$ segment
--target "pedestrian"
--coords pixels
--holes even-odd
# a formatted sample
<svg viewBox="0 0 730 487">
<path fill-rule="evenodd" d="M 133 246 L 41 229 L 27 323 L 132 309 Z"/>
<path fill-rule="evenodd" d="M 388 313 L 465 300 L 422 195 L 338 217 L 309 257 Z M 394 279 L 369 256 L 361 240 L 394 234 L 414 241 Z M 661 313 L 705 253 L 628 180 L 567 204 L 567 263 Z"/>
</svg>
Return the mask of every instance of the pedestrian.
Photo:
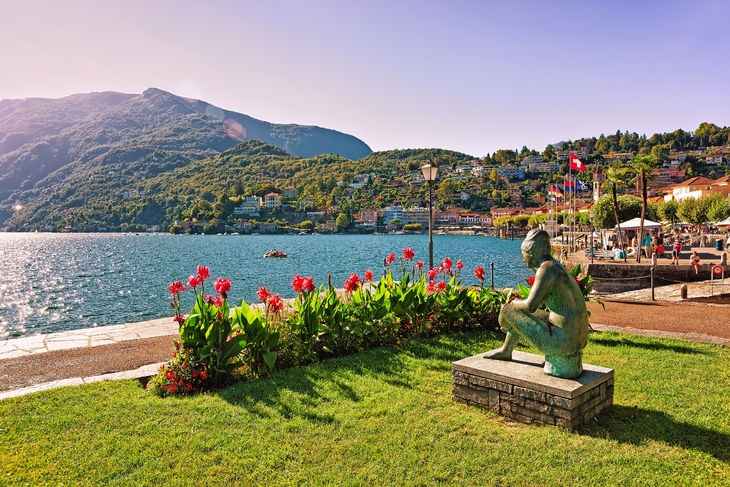
<svg viewBox="0 0 730 487">
<path fill-rule="evenodd" d="M 675 235 L 675 240 L 673 245 L 672 256 L 672 265 L 679 265 L 679 259 L 681 255 L 682 243 L 679 235 Z"/>
</svg>

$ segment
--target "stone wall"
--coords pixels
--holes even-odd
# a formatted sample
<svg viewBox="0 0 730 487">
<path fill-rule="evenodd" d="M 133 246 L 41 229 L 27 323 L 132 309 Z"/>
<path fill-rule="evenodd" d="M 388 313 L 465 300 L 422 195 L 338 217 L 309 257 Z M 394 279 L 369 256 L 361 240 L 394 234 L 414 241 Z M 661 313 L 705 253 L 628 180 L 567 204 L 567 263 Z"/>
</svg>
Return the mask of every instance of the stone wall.
<svg viewBox="0 0 730 487">
<path fill-rule="evenodd" d="M 587 272 L 595 279 L 594 290 L 600 292 L 614 293 L 651 288 L 650 265 L 624 264 L 618 263 L 596 263 L 587 265 Z M 659 263 L 655 268 L 655 287 L 679 283 L 704 281 L 710 279 L 713 264 L 701 264 L 698 275 L 689 264 L 673 265 L 666 263 Z M 726 279 L 730 276 L 730 266 L 724 265 Z"/>
</svg>

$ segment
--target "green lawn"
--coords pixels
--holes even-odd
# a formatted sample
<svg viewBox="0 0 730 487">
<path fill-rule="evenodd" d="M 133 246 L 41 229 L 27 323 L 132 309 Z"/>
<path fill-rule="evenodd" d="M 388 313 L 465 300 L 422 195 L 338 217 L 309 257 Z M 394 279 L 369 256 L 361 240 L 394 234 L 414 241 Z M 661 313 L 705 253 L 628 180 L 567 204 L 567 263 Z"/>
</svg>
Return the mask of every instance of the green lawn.
<svg viewBox="0 0 730 487">
<path fill-rule="evenodd" d="M 217 393 L 182 399 L 160 399 L 145 392 L 137 381 L 117 381 L 54 390 L 0 402 L 0 485 L 389 485 L 584 485 L 687 486 L 730 485 L 730 350 L 717 346 L 609 333 L 593 334 L 584 361 L 615 369 L 615 405 L 578 432 L 513 423 L 478 408 L 452 402 L 450 362 L 498 346 L 501 336 L 478 333 L 411 341 L 400 349 L 381 349 L 304 368 L 279 372 L 268 378 L 239 384 Z"/>
</svg>

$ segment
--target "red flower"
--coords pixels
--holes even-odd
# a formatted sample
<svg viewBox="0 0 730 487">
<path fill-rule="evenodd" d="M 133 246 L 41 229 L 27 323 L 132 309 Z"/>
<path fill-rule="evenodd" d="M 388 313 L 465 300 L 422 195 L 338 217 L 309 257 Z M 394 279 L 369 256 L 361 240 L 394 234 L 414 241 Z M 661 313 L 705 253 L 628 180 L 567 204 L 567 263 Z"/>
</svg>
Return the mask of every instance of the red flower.
<svg viewBox="0 0 730 487">
<path fill-rule="evenodd" d="M 200 265 L 198 265 L 197 270 L 197 275 L 200 279 L 204 280 L 210 278 L 209 267 L 204 267 Z"/>
<path fill-rule="evenodd" d="M 427 274 L 428 278 L 432 280 L 436 278 L 438 274 L 438 269 L 434 268 L 433 268 L 429 270 Z"/>
<path fill-rule="evenodd" d="M 442 281 L 441 281 L 436 284 L 437 291 L 441 291 L 445 290 L 447 286 L 446 282 Z"/>
<path fill-rule="evenodd" d="M 258 288 L 257 295 L 257 296 L 260 301 L 264 303 L 266 303 L 271 295 L 271 294 L 270 290 L 262 286 Z"/>
<path fill-rule="evenodd" d="M 581 282 L 577 277 L 573 276 L 575 281 L 578 286 L 578 287 L 582 289 L 581 286 Z"/>
<path fill-rule="evenodd" d="M 436 283 L 434 280 L 430 280 L 427 287 L 427 291 L 430 293 L 434 293 L 436 290 Z"/>
<path fill-rule="evenodd" d="M 185 319 L 183 315 L 178 314 L 173 318 L 173 322 L 174 321 L 181 325 L 184 323 Z"/>
<path fill-rule="evenodd" d="M 534 284 L 535 280 L 535 276 L 530 276 L 532 277 L 527 278 L 527 282 L 529 286 L 532 286 Z"/>
<path fill-rule="evenodd" d="M 203 371 L 201 371 L 199 375 L 202 380 L 206 380 L 207 378 L 207 373 L 204 369 Z"/>
<path fill-rule="evenodd" d="M 372 281 L 373 277 L 373 274 L 371 270 L 366 270 L 364 274 L 364 279 L 367 281 Z"/>
<path fill-rule="evenodd" d="M 408 261 L 412 261 L 415 255 L 413 250 L 411 249 L 413 248 L 405 248 L 407 249 L 403 249 L 403 255 L 405 260 Z"/>
<path fill-rule="evenodd" d="M 417 263 L 417 267 L 420 269 L 423 269 L 424 265 L 425 266 L 424 262 L 419 260 Z"/>
<path fill-rule="evenodd" d="M 478 280 L 483 281 L 485 280 L 485 271 L 484 267 L 480 266 L 476 268 L 474 272 L 475 276 Z"/>
<path fill-rule="evenodd" d="M 280 298 L 278 294 L 273 294 L 275 295 L 270 295 L 268 299 L 266 304 L 270 312 L 277 313 L 281 311 L 284 306 L 284 301 Z"/>
<path fill-rule="evenodd" d="M 457 260 L 456 267 L 458 270 L 462 270 L 464 268 L 464 264 L 463 264 L 462 260 Z"/>
<path fill-rule="evenodd" d="M 204 279 L 200 278 L 200 276 L 190 276 L 188 279 L 187 283 L 191 288 L 195 288 L 203 283 Z"/>
<path fill-rule="evenodd" d="M 387 256 L 385 260 L 385 264 L 388 265 L 392 264 L 395 260 L 395 255 L 396 254 L 392 253 L 391 254 Z"/>
<path fill-rule="evenodd" d="M 226 294 L 230 291 L 232 280 L 223 278 L 218 278 L 214 283 L 214 287 L 217 293 L 222 295 Z"/>
<path fill-rule="evenodd" d="M 291 284 L 293 288 L 296 293 L 308 292 L 312 292 L 316 289 L 313 282 L 313 278 L 309 277 L 304 277 L 299 275 L 295 275 L 293 280 Z"/>
<path fill-rule="evenodd" d="M 206 294 L 204 298 L 204 300 L 207 304 L 216 306 L 217 307 L 221 307 L 223 303 L 222 302 L 221 298 L 217 296 L 211 296 Z"/>
<path fill-rule="evenodd" d="M 452 261 L 449 257 L 445 257 L 442 264 L 444 270 L 450 270 L 452 266 Z"/>
<path fill-rule="evenodd" d="M 360 281 L 358 275 L 353 273 L 343 284 L 345 291 L 352 293 L 360 287 Z"/>
<path fill-rule="evenodd" d="M 168 286 L 168 290 L 174 295 L 176 295 L 183 291 L 186 291 L 187 289 L 183 284 L 181 281 L 175 281 Z"/>
</svg>

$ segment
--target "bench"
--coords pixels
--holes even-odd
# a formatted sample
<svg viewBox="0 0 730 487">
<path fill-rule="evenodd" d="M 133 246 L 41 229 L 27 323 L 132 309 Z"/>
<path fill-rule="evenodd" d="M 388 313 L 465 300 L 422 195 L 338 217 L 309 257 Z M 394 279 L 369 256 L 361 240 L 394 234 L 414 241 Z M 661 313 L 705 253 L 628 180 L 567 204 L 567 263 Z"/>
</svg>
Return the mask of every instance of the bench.
<svg viewBox="0 0 730 487">
<path fill-rule="evenodd" d="M 593 257 L 599 260 L 608 260 L 615 261 L 615 254 L 610 250 L 604 250 L 588 249 L 585 254 L 586 257 Z"/>
</svg>

